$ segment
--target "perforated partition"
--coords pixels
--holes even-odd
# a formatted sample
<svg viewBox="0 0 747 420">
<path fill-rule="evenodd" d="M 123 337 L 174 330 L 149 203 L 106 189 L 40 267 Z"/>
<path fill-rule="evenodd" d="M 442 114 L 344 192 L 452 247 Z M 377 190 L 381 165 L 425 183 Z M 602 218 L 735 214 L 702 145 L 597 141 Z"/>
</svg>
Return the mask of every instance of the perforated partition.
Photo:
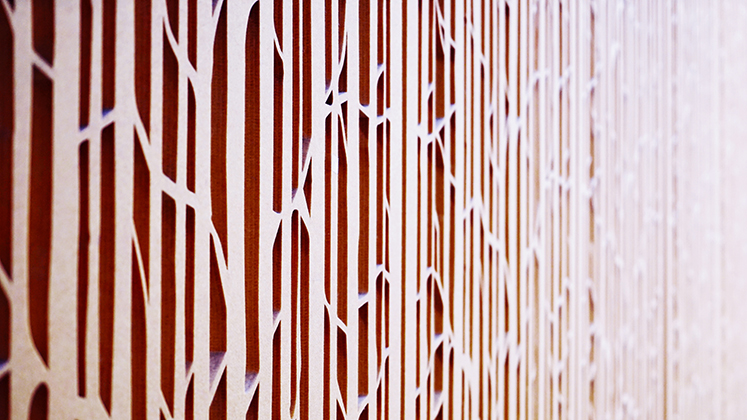
<svg viewBox="0 0 747 420">
<path fill-rule="evenodd" d="M 747 118 L 747 5 L 740 0 L 212 0 L 0 0 L 0 419 L 439 419 L 743 419 L 747 414 L 746 234 Z"/>
</svg>

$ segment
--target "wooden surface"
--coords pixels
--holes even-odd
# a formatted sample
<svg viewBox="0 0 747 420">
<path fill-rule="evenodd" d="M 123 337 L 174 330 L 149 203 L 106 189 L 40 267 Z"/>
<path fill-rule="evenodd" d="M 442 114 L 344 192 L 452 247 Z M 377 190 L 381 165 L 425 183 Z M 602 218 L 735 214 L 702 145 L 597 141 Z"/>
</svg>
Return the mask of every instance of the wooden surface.
<svg viewBox="0 0 747 420">
<path fill-rule="evenodd" d="M 742 353 L 747 343 L 746 221 L 747 113 L 746 6 L 739 0 L 273 0 L 0 0 L 0 419 L 529 419 L 742 419 L 747 411 L 747 366 Z"/>
</svg>

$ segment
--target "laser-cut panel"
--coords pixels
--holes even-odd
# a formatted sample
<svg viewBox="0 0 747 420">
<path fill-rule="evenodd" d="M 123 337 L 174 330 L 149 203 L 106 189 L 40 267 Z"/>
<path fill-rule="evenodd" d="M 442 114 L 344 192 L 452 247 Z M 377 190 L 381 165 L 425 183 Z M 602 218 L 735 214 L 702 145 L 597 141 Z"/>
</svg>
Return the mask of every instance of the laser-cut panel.
<svg viewBox="0 0 747 420">
<path fill-rule="evenodd" d="M 225 419 L 413 419 L 744 418 L 747 367 L 743 363 L 745 271 L 744 134 L 747 6 L 738 1 L 645 0 L 610 2 L 515 0 L 148 0 L 133 2 L 106 0 L 0 2 L 0 418 Z"/>
</svg>

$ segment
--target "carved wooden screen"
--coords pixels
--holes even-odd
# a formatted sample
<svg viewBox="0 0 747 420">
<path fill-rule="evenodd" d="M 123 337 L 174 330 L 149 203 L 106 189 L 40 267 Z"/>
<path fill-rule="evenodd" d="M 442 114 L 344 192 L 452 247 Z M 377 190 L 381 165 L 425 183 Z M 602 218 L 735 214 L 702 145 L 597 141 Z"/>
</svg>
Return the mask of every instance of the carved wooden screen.
<svg viewBox="0 0 747 420">
<path fill-rule="evenodd" d="M 473 419 L 742 418 L 745 412 L 744 347 L 745 200 L 744 77 L 745 7 L 739 1 L 641 0 L 312 0 L 0 0 L 0 418 L 233 419 Z"/>
</svg>

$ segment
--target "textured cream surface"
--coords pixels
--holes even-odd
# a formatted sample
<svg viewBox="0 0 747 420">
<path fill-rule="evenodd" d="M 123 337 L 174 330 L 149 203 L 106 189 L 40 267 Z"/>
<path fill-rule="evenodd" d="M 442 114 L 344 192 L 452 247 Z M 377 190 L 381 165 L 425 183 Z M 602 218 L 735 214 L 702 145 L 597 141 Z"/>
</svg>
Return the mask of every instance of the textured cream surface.
<svg viewBox="0 0 747 420">
<path fill-rule="evenodd" d="M 181 0 L 0 0 L 0 419 L 489 419 L 741 419 L 747 416 L 747 304 L 747 194 L 743 191 L 747 175 L 747 4 L 740 0 Z"/>
</svg>

